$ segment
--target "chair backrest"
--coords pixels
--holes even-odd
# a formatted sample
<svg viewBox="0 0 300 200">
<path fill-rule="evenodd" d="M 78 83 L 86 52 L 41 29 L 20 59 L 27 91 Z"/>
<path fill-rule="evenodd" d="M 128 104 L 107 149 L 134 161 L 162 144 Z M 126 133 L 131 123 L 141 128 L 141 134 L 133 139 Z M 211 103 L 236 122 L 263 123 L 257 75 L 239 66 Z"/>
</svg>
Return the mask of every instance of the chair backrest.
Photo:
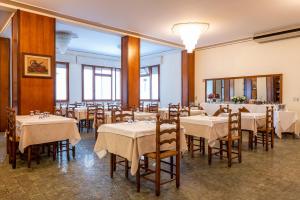
<svg viewBox="0 0 300 200">
<path fill-rule="evenodd" d="M 160 159 L 160 154 L 163 149 L 162 146 L 166 144 L 170 144 L 175 143 L 175 148 L 178 153 L 180 152 L 180 120 L 179 113 L 177 113 L 177 117 L 173 119 L 171 119 L 165 120 L 160 118 L 160 114 L 157 114 L 156 118 L 156 153 L 157 159 Z M 175 125 L 168 128 L 165 127 L 171 125 Z"/>
<path fill-rule="evenodd" d="M 139 110 L 140 112 L 144 112 L 144 103 L 145 102 L 141 101 L 139 106 Z"/>
<path fill-rule="evenodd" d="M 75 106 L 74 108 L 70 108 L 66 110 L 66 116 L 67 118 L 71 118 L 76 119 L 75 112 Z"/>
<path fill-rule="evenodd" d="M 232 113 L 230 108 L 228 111 L 228 139 L 229 141 L 233 139 L 232 138 L 233 135 L 237 135 L 241 137 L 241 112 L 236 113 Z"/>
<path fill-rule="evenodd" d="M 178 112 L 179 114 L 180 108 L 180 103 L 176 104 L 171 104 L 170 102 L 168 110 L 169 118 L 170 119 L 177 117 Z"/>
<path fill-rule="evenodd" d="M 89 119 L 93 117 L 96 111 L 97 107 L 98 106 L 93 105 L 89 105 L 88 107 L 87 105 L 87 114 L 86 119 Z"/>
<path fill-rule="evenodd" d="M 267 132 L 272 130 L 274 127 L 274 111 L 273 106 L 268 107 L 267 105 L 266 110 L 266 130 Z"/>
<path fill-rule="evenodd" d="M 148 109 L 148 112 L 153 113 L 158 113 L 159 106 L 157 105 L 159 104 L 148 104 L 147 108 L 148 107 L 147 111 Z"/>
<path fill-rule="evenodd" d="M 55 105 L 54 110 L 54 115 L 61 116 L 63 115 L 62 107 L 60 106 L 58 109 Z"/>
<path fill-rule="evenodd" d="M 228 113 L 229 111 L 229 106 L 228 103 L 226 107 L 222 107 L 222 105 L 220 105 L 220 108 L 212 115 L 214 116 L 218 116 L 222 114 L 223 113 Z"/>
<path fill-rule="evenodd" d="M 195 109 L 200 110 L 204 110 L 203 106 L 202 108 L 200 104 L 201 103 L 195 104 L 196 103 L 191 103 L 190 102 L 189 107 L 191 110 Z"/>
<path fill-rule="evenodd" d="M 127 113 L 123 113 L 123 110 L 118 108 L 117 109 L 113 109 L 111 115 L 111 119 L 112 123 L 116 123 L 129 121 L 130 120 L 134 121 L 134 110 L 131 111 L 131 113 L 125 112 Z"/>
<path fill-rule="evenodd" d="M 11 137 L 13 142 L 16 142 L 16 113 L 14 109 L 12 108 L 7 108 L 7 112 L 8 128 L 8 136 L 6 137 Z"/>
<path fill-rule="evenodd" d="M 250 113 L 250 112 L 247 108 L 243 106 L 242 108 L 239 108 L 239 112 Z"/>
<path fill-rule="evenodd" d="M 184 107 L 180 109 L 180 117 L 183 117 L 190 116 L 190 107 Z"/>
<path fill-rule="evenodd" d="M 67 108 L 66 109 L 68 110 L 76 107 L 76 104 L 67 104 Z"/>
<path fill-rule="evenodd" d="M 94 118 L 95 124 L 95 128 L 97 129 L 100 125 L 105 124 L 105 110 L 103 106 L 102 106 L 100 107 L 99 107 L 96 109 Z"/>
</svg>

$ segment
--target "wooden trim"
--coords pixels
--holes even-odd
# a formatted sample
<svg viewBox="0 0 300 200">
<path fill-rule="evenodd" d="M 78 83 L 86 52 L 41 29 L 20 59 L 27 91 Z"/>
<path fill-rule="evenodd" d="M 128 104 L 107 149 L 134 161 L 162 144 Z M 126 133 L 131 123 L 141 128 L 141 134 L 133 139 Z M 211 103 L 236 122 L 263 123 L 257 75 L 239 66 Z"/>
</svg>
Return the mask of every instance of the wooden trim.
<svg viewBox="0 0 300 200">
<path fill-rule="evenodd" d="M 213 80 L 226 79 L 233 79 L 248 78 L 254 78 L 263 77 L 278 76 L 282 76 L 282 74 L 268 74 L 264 75 L 253 75 L 245 76 L 229 77 L 217 78 L 213 78 L 203 79 L 203 81 L 209 80 Z"/>
<path fill-rule="evenodd" d="M 70 81 L 69 76 L 70 78 L 69 73 L 69 63 L 67 62 L 61 62 L 57 61 L 56 64 L 61 64 L 66 66 L 66 73 L 67 71 L 66 77 L 67 75 L 66 80 L 66 91 L 67 89 L 66 93 L 67 92 L 66 96 L 66 100 L 59 100 L 55 99 L 55 101 L 59 103 L 62 102 L 60 103 L 65 102 L 69 102 L 69 89 L 70 91 L 69 83 L 69 79 Z M 56 74 L 55 76 L 55 97 L 56 95 Z"/>
</svg>

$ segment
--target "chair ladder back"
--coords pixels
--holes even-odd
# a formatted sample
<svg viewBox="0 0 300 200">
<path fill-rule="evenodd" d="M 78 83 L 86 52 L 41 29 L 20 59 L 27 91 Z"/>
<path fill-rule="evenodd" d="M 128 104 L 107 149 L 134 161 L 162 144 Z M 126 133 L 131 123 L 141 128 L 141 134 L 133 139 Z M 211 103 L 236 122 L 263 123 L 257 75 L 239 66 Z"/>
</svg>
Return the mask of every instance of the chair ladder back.
<svg viewBox="0 0 300 200">
<path fill-rule="evenodd" d="M 236 134 L 239 136 L 241 136 L 241 112 L 236 113 L 232 113 L 231 110 L 232 109 L 229 109 L 228 120 L 228 140 L 230 141 L 232 140 L 232 136 Z"/>
</svg>

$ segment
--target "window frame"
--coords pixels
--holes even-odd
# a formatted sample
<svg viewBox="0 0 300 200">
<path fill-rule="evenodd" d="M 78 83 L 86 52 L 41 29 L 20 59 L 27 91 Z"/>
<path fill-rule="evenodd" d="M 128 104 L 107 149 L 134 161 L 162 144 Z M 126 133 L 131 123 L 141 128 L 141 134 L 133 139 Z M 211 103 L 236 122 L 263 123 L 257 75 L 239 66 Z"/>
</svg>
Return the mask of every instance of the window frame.
<svg viewBox="0 0 300 200">
<path fill-rule="evenodd" d="M 69 84 L 69 63 L 67 62 L 56 61 L 55 66 L 55 102 L 61 103 L 68 102 L 69 102 L 69 89 L 70 91 Z M 57 64 L 65 65 L 66 67 L 66 99 L 64 100 L 58 100 L 56 96 L 56 72 Z"/>
<path fill-rule="evenodd" d="M 82 72 L 81 70 L 82 76 L 82 101 L 87 102 L 91 102 L 96 101 L 101 102 L 101 101 L 105 102 L 110 101 L 116 101 L 121 99 L 117 99 L 113 100 L 113 74 L 114 72 L 116 76 L 116 71 L 121 69 L 120 68 L 103 66 L 92 65 L 82 64 Z M 96 99 L 95 96 L 96 89 L 95 80 L 97 76 L 100 77 L 110 77 L 111 79 L 111 98 L 109 99 Z M 92 68 L 93 73 L 92 84 L 93 87 L 92 92 L 92 99 L 85 99 L 84 96 L 84 71 L 85 67 Z M 108 74 L 102 74 L 96 73 L 96 69 L 98 68 L 103 69 L 110 69 L 111 73 L 110 75 Z M 115 87 L 116 85 L 116 77 L 115 79 Z M 116 96 L 116 88 L 115 90 L 115 98 Z"/>
<path fill-rule="evenodd" d="M 160 100 L 160 65 L 158 64 L 159 65 L 154 65 L 142 67 L 140 68 L 143 69 L 148 68 L 149 72 L 149 75 L 141 75 L 140 73 L 140 77 L 145 77 L 149 76 L 150 78 L 150 99 L 140 99 L 140 101 L 155 102 L 159 102 Z M 154 68 L 157 67 L 158 69 L 158 99 L 153 99 L 152 96 L 152 69 Z"/>
</svg>

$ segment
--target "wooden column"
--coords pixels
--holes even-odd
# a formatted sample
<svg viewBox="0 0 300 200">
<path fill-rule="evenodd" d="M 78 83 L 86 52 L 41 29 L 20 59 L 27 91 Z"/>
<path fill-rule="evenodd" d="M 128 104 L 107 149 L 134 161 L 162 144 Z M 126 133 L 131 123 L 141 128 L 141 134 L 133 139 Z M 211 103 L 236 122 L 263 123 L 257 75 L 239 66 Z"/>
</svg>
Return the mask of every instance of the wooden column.
<svg viewBox="0 0 300 200">
<path fill-rule="evenodd" d="M 183 51 L 182 52 L 182 65 L 181 69 L 182 79 L 182 105 L 184 106 L 188 106 L 190 102 L 194 102 L 195 98 L 195 53 L 187 53 L 187 51 L 185 50 Z"/>
<path fill-rule="evenodd" d="M 7 119 L 6 108 L 9 107 L 10 103 L 10 40 L 6 38 L 0 38 L 0 95 L 0 132 L 4 132 L 7 128 Z"/>
<path fill-rule="evenodd" d="M 128 107 L 139 106 L 140 100 L 140 39 L 138 38 L 133 37 L 129 36 L 123 36 L 121 42 L 121 103 L 123 107 Z"/>
<path fill-rule="evenodd" d="M 12 52 L 12 76 L 13 81 L 12 90 L 13 105 L 17 110 L 17 114 L 27 114 L 32 110 L 48 111 L 52 113 L 55 103 L 55 30 L 56 23 L 54 18 L 44 16 L 23 11 L 18 10 L 13 17 L 12 22 L 12 35 L 13 39 Z M 24 53 L 31 54 L 35 54 L 49 56 L 52 58 L 51 66 L 52 78 L 25 77 L 23 75 L 24 61 L 23 57 Z"/>
</svg>

